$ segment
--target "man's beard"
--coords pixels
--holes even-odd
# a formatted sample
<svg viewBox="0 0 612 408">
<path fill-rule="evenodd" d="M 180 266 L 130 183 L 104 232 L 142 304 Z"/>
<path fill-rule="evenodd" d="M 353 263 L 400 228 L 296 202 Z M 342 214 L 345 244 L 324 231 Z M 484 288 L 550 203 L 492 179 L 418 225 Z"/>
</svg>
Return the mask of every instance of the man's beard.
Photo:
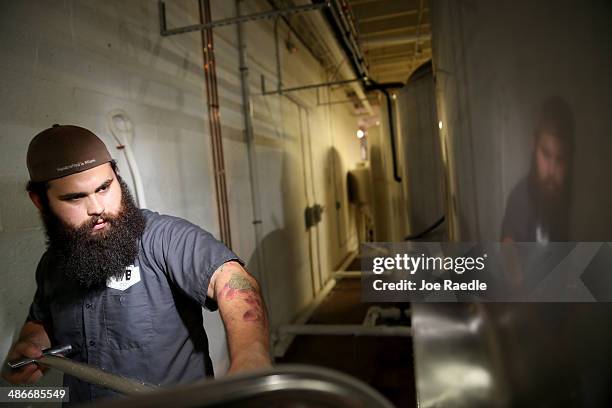
<svg viewBox="0 0 612 408">
<path fill-rule="evenodd" d="M 541 180 L 537 173 L 535 162 L 533 161 L 528 178 L 528 190 L 530 199 L 534 207 L 536 220 L 544 226 L 548 231 L 552 240 L 561 241 L 567 240 L 569 224 L 570 196 L 571 188 L 571 181 L 567 176 L 562 185 L 551 188 L 550 184 L 555 183 L 553 180 Z"/>
<path fill-rule="evenodd" d="M 125 182 L 117 177 L 122 193 L 121 208 L 117 214 L 102 214 L 102 216 L 94 216 L 82 225 L 76 228 L 65 223 L 56 216 L 47 205 L 41 212 L 47 238 L 47 247 L 58 268 L 63 271 L 65 277 L 70 280 L 87 289 L 103 286 L 110 277 L 122 277 L 125 272 L 125 268 L 133 263 L 138 253 L 138 242 L 144 231 L 146 220 L 138 208 L 137 208 Z M 103 230 L 92 234 L 93 228 L 100 217 L 107 223 Z"/>
</svg>

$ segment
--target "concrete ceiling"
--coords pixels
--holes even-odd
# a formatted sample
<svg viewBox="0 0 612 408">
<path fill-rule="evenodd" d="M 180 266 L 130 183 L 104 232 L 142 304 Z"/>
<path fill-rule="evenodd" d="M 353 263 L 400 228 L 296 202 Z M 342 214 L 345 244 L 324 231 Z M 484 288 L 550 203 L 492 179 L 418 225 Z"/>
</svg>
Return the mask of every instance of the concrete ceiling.
<svg viewBox="0 0 612 408">
<path fill-rule="evenodd" d="M 411 73 L 423 63 L 431 58 L 431 32 L 428 0 L 348 0 L 358 30 L 360 43 L 369 67 L 369 76 L 380 83 L 391 82 L 405 82 Z"/>
</svg>

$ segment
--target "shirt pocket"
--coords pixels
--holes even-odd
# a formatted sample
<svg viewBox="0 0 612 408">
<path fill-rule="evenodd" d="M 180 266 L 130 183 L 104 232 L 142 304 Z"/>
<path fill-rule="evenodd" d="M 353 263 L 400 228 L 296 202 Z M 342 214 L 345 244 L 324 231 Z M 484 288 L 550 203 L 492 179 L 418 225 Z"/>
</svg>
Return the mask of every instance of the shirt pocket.
<svg viewBox="0 0 612 408">
<path fill-rule="evenodd" d="M 53 328 L 53 338 L 58 345 L 72 345 L 75 350 L 80 346 L 81 342 L 82 326 L 80 316 L 78 312 L 80 309 L 80 304 L 69 302 L 58 302 L 50 302 L 51 317 Z"/>
<path fill-rule="evenodd" d="M 145 347 L 151 341 L 153 334 L 153 326 L 150 307 L 147 296 L 131 296 L 128 294 L 108 294 L 103 307 L 103 315 L 106 334 L 106 341 L 111 348 L 117 350 L 137 349 Z"/>
</svg>

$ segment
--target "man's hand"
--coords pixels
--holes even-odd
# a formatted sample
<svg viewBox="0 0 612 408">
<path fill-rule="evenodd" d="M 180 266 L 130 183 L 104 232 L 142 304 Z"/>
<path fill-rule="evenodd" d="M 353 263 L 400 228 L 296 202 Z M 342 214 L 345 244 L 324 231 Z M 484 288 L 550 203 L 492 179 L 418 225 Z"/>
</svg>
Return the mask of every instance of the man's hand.
<svg viewBox="0 0 612 408">
<path fill-rule="evenodd" d="M 239 263 L 231 261 L 224 264 L 213 274 L 208 290 L 208 296 L 216 300 L 219 306 L 219 310 L 226 329 L 231 363 L 228 374 L 257 369 L 270 367 L 268 323 L 267 315 L 257 282 Z"/>
<path fill-rule="evenodd" d="M 21 331 L 19 340 L 13 346 L 9 352 L 6 359 L 7 362 L 23 358 L 41 358 L 43 349 L 50 347 L 50 340 L 42 324 L 30 321 L 25 323 Z M 47 369 L 35 364 L 29 364 L 19 369 L 12 369 L 7 367 L 6 362 L 2 369 L 2 377 L 7 381 L 13 384 L 22 384 L 26 383 L 31 384 L 37 382 L 44 374 Z"/>
</svg>

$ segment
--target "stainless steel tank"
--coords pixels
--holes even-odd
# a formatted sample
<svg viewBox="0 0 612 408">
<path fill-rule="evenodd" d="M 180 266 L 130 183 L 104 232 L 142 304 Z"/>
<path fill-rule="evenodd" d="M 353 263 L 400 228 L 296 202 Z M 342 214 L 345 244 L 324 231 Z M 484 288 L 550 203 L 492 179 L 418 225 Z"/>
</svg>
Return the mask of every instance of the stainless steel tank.
<svg viewBox="0 0 612 408">
<path fill-rule="evenodd" d="M 420 67 L 412 74 L 407 83 L 400 91 L 397 100 L 397 109 L 400 125 L 400 145 L 403 150 L 403 161 L 405 197 L 408 208 L 408 219 L 411 235 L 418 234 L 432 226 L 443 216 L 445 211 L 443 189 L 443 176 L 442 157 L 439 138 L 433 77 L 431 61 Z"/>
<path fill-rule="evenodd" d="M 487 242 L 503 240 L 527 240 L 521 231 L 532 231 L 533 241 L 612 241 L 612 193 L 606 186 L 611 172 L 609 158 L 612 153 L 612 123 L 608 118 L 612 100 L 612 45 L 612 5 L 605 1 L 544 1 L 432 0 L 430 4 L 436 100 L 447 192 L 446 210 L 450 240 Z M 413 309 L 414 342 L 419 407 L 612 407 L 612 304 L 505 303 L 469 304 L 443 304 L 414 304 Z M 537 157 L 541 134 L 565 134 L 556 160 L 562 170 L 542 179 Z M 545 202 L 547 187 L 562 183 L 564 194 Z M 530 212 L 556 216 L 556 222 L 524 215 Z M 564 222 L 564 235 L 546 224 L 557 226 Z"/>
</svg>

